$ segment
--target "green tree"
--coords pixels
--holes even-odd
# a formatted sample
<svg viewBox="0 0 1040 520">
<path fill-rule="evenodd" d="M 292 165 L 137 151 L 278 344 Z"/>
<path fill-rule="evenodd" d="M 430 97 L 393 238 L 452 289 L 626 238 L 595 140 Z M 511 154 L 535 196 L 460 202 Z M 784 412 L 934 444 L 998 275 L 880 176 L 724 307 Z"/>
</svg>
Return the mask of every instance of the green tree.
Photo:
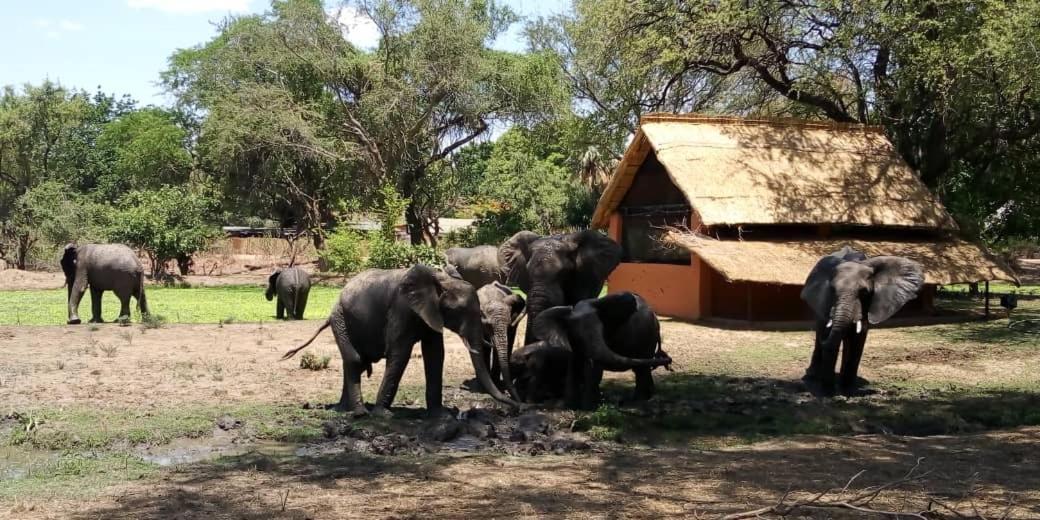
<svg viewBox="0 0 1040 520">
<path fill-rule="evenodd" d="M 175 122 L 174 115 L 163 109 L 150 107 L 129 112 L 104 125 L 97 141 L 98 151 L 110 157 L 110 170 L 100 188 L 105 198 L 113 200 L 127 191 L 157 188 L 161 186 L 187 183 L 192 167 L 192 158 L 188 148 L 188 133 Z"/>
<path fill-rule="evenodd" d="M 492 2 L 480 0 L 431 0 L 359 2 L 357 9 L 373 20 L 380 31 L 379 46 L 374 52 L 356 48 L 343 37 L 343 29 L 329 17 L 318 0 L 275 1 L 266 15 L 232 19 L 213 42 L 174 55 L 165 83 L 187 105 L 196 105 L 209 112 L 201 138 L 224 142 L 211 157 L 231 157 L 255 166 L 277 157 L 280 165 L 264 168 L 259 177 L 276 179 L 275 185 L 296 184 L 296 202 L 312 202 L 319 208 L 306 218 L 313 229 L 332 202 L 349 189 L 376 202 L 378 187 L 389 184 L 409 203 L 405 213 L 413 244 L 432 239 L 430 228 L 443 208 L 437 207 L 446 197 L 424 192 L 439 189 L 441 184 L 428 179 L 457 150 L 487 132 L 492 123 L 530 120 L 567 102 L 553 59 L 545 54 L 518 54 L 493 50 L 489 46 L 516 18 L 511 11 Z M 328 192 L 296 180 L 314 178 L 339 180 Z"/>
<path fill-rule="evenodd" d="M 122 200 L 120 208 L 113 217 L 109 235 L 113 241 L 129 244 L 142 250 L 147 254 L 151 263 L 153 277 L 160 278 L 166 274 L 166 262 L 176 260 L 182 275 L 187 273 L 193 254 L 209 245 L 219 234 L 219 229 L 211 223 L 211 216 L 216 208 L 216 201 L 201 187 L 165 186 L 154 190 L 129 192 Z"/>
</svg>

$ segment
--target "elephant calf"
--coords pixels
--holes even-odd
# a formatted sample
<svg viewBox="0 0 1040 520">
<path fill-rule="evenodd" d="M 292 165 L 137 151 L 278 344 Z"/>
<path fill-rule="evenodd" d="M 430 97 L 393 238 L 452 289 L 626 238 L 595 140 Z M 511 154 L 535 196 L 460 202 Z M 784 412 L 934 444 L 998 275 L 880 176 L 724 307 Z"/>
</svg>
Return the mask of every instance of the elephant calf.
<svg viewBox="0 0 1040 520">
<path fill-rule="evenodd" d="M 671 360 L 661 348 L 660 327 L 657 317 L 644 300 L 634 293 L 626 292 L 580 301 L 573 306 L 557 306 L 543 311 L 532 323 L 534 336 L 555 347 L 562 347 L 571 353 L 566 379 L 566 397 L 569 405 L 591 410 L 598 406 L 600 398 L 599 387 L 603 371 L 633 371 L 636 376 L 635 399 L 649 399 L 654 394 L 654 384 L 651 374 L 653 368 L 671 365 Z"/>
<path fill-rule="evenodd" d="M 510 357 L 510 368 L 516 390 L 523 401 L 535 403 L 564 397 L 567 374 L 571 359 L 571 352 L 567 349 L 551 345 L 543 340 L 515 350 Z"/>
<path fill-rule="evenodd" d="M 290 267 L 282 269 L 277 269 L 270 275 L 265 296 L 269 302 L 277 295 L 276 315 L 278 319 L 284 319 L 286 311 L 290 319 L 303 320 L 311 284 L 310 276 L 302 269 L 298 267 Z"/>
<path fill-rule="evenodd" d="M 60 263 L 64 272 L 67 286 L 68 324 L 80 324 L 81 320 L 78 314 L 78 307 L 84 293 L 89 286 L 91 294 L 92 323 L 102 323 L 102 296 L 104 291 L 113 291 L 119 299 L 121 306 L 118 320 L 122 322 L 130 320 L 130 299 L 132 295 L 137 300 L 141 313 L 146 316 L 149 312 L 144 289 L 144 270 L 134 251 L 125 245 L 117 244 L 68 244 L 65 248 Z"/>
<path fill-rule="evenodd" d="M 497 282 L 493 282 L 480 288 L 477 292 L 484 332 L 484 356 L 490 370 L 492 378 L 501 389 L 507 390 L 514 399 L 520 398 L 514 386 L 509 362 L 519 321 L 524 316 L 525 302 L 520 296 L 513 293 L 511 289 Z"/>
</svg>

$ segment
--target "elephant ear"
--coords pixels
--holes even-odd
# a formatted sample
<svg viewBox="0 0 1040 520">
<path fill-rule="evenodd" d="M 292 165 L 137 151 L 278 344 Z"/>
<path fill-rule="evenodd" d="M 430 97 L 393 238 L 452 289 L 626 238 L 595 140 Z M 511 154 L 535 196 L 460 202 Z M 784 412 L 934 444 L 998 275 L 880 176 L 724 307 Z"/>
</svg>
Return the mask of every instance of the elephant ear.
<svg viewBox="0 0 1040 520">
<path fill-rule="evenodd" d="M 499 264 L 506 284 L 510 286 L 518 286 L 525 290 L 531 288 L 527 268 L 527 264 L 531 254 L 531 245 L 541 236 L 529 231 L 520 231 L 514 235 L 500 246 L 498 252 Z"/>
<path fill-rule="evenodd" d="M 420 264 L 414 266 L 407 271 L 400 285 L 400 290 L 410 307 L 430 328 L 439 333 L 443 331 L 443 319 L 440 309 L 440 297 L 443 290 L 434 271 L 430 267 Z"/>
<path fill-rule="evenodd" d="M 527 325 L 533 328 L 533 332 L 535 337 L 551 345 L 560 347 L 571 350 L 567 328 L 567 321 L 570 317 L 573 310 L 572 306 L 558 306 L 552 307 L 538 314 L 534 320 Z"/>
<path fill-rule="evenodd" d="M 268 287 L 265 293 L 265 296 L 268 301 L 272 301 L 275 291 L 275 287 L 278 278 L 281 274 L 283 270 L 281 269 L 277 269 L 269 276 L 268 283 Z"/>
<path fill-rule="evenodd" d="M 903 257 L 887 256 L 878 256 L 862 262 L 874 270 L 872 279 L 874 288 L 870 306 L 868 312 L 868 319 L 871 324 L 878 324 L 888 319 L 900 309 L 909 301 L 915 298 L 924 284 L 925 278 L 922 266 L 917 262 Z"/>
<path fill-rule="evenodd" d="M 600 319 L 603 323 L 610 324 L 615 324 L 623 322 L 636 312 L 638 305 L 635 295 L 629 292 L 624 292 L 620 293 L 607 295 L 592 302 L 593 307 L 596 309 Z"/>
<path fill-rule="evenodd" d="M 525 300 L 517 294 L 511 294 L 504 299 L 505 303 L 510 306 L 512 319 L 511 326 L 515 327 L 520 321 L 524 315 L 526 304 Z"/>
<path fill-rule="evenodd" d="M 492 286 L 501 291 L 504 295 L 508 296 L 514 294 L 511 288 L 497 281 L 492 281 Z"/>
<path fill-rule="evenodd" d="M 614 240 L 594 230 L 588 230 L 577 233 L 577 246 L 574 259 L 576 272 L 582 280 L 581 287 L 588 290 L 589 294 L 574 295 L 579 299 L 594 298 L 598 296 L 603 284 L 609 275 L 619 264 L 622 254 L 622 249 Z"/>
<path fill-rule="evenodd" d="M 818 320 L 828 320 L 835 298 L 835 292 L 832 284 L 832 280 L 839 264 L 844 263 L 844 249 L 833 254 L 821 258 L 813 268 L 809 274 L 800 295 L 802 300 L 810 306 Z"/>
<path fill-rule="evenodd" d="M 461 275 L 453 265 L 449 264 L 445 264 L 441 269 L 449 276 L 456 279 L 460 280 L 464 280 Z"/>
</svg>

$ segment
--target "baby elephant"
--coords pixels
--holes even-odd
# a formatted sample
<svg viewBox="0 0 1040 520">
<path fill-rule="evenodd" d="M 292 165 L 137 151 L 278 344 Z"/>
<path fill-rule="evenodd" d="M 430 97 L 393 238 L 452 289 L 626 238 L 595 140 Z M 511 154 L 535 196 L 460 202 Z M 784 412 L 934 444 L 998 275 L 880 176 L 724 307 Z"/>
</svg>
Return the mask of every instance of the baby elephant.
<svg viewBox="0 0 1040 520">
<path fill-rule="evenodd" d="M 523 401 L 534 403 L 558 399 L 564 396 L 566 377 L 572 353 L 564 348 L 553 346 L 544 341 L 539 341 L 515 350 L 510 357 L 510 366 L 516 390 Z"/>
<path fill-rule="evenodd" d="M 661 348 L 660 329 L 657 317 L 644 300 L 634 293 L 626 292 L 580 301 L 573 306 L 553 307 L 541 313 L 534 321 L 533 332 L 538 338 L 555 347 L 561 347 L 572 352 L 566 378 L 565 395 L 569 405 L 592 410 L 600 403 L 599 387 L 603 371 L 633 371 L 636 376 L 635 399 L 649 399 L 654 394 L 654 384 L 651 374 L 653 367 L 671 365 L 671 360 Z"/>
<path fill-rule="evenodd" d="M 287 311 L 290 319 L 303 320 L 311 283 L 309 275 L 299 267 L 289 267 L 287 268 L 280 268 L 270 275 L 265 297 L 270 302 L 277 293 L 277 301 L 276 314 L 278 319 L 284 319 Z"/>
</svg>

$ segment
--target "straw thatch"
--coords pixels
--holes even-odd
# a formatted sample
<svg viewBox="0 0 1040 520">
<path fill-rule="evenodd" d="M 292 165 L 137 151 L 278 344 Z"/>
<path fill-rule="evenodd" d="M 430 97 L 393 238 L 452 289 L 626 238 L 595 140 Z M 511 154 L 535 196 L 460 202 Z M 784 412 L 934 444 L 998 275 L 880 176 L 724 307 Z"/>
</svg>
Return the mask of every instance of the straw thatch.
<svg viewBox="0 0 1040 520">
<path fill-rule="evenodd" d="M 941 284 L 972 282 L 987 280 L 1004 280 L 1017 283 L 1016 277 L 976 245 L 959 239 L 940 241 L 922 241 L 902 239 L 879 240 L 845 239 L 778 241 L 718 240 L 687 232 L 669 232 L 664 239 L 689 249 L 729 281 L 744 281 L 766 283 L 799 285 L 804 283 L 808 274 L 819 259 L 848 245 L 870 257 L 887 255 L 902 256 L 918 261 L 925 269 L 926 283 Z"/>
<path fill-rule="evenodd" d="M 593 218 L 594 227 L 607 227 L 610 215 L 624 198 L 640 165 L 652 150 L 705 225 L 770 224 L 845 224 L 955 230 L 957 224 L 907 165 L 877 127 L 859 125 L 658 114 L 646 115 L 600 200 Z"/>
</svg>

